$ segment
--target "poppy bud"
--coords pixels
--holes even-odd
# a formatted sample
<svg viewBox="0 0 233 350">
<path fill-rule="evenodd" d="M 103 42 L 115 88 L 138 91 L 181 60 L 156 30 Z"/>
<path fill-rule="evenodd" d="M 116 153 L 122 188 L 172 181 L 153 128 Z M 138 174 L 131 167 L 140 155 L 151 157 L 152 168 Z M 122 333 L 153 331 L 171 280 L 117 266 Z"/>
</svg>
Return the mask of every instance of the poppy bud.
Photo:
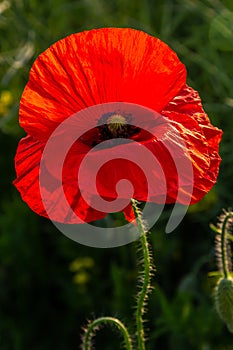
<svg viewBox="0 0 233 350">
<path fill-rule="evenodd" d="M 220 318 L 225 322 L 229 330 L 229 331 L 233 333 L 233 279 L 231 278 L 224 278 L 220 279 L 216 287 L 215 294 L 215 306 Z"/>
</svg>

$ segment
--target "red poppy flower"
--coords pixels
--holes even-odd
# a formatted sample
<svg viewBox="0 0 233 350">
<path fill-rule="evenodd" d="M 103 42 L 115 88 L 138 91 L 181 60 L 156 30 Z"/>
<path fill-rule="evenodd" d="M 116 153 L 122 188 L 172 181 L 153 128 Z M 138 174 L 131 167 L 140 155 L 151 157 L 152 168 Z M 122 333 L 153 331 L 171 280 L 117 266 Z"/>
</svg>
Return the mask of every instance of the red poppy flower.
<svg viewBox="0 0 233 350">
<path fill-rule="evenodd" d="M 96 179 L 99 196 L 110 203 L 117 198 L 116 183 L 125 178 L 133 185 L 133 198 L 143 201 L 174 203 L 178 201 L 184 204 L 196 203 L 209 191 L 216 182 L 220 160 L 217 149 L 223 133 L 211 124 L 202 107 L 198 93 L 186 85 L 186 70 L 174 52 L 162 41 L 143 32 L 131 29 L 105 28 L 71 35 L 57 42 L 38 57 L 31 69 L 29 80 L 23 93 L 20 104 L 20 124 L 28 134 L 19 144 L 15 161 L 17 177 L 14 183 L 26 203 L 38 214 L 59 222 L 71 223 L 88 222 L 105 217 L 106 211 L 90 206 L 96 195 L 91 192 L 92 180 L 91 172 L 85 174 L 87 196 L 83 195 L 84 188 L 79 186 L 77 178 L 80 165 L 92 148 L 107 140 L 126 138 L 129 142 L 123 145 L 109 143 L 108 152 L 104 149 L 95 149 L 91 154 L 96 163 L 112 152 L 112 160 L 105 163 L 101 168 Z M 62 147 L 54 150 L 53 168 L 47 163 L 41 161 L 46 144 L 58 127 L 77 112 L 78 126 L 84 125 L 86 132 L 74 142 L 65 158 L 62 173 L 62 187 L 56 173 Z M 150 192 L 148 189 L 147 176 L 135 160 L 135 152 L 140 152 L 139 148 L 135 148 L 136 143 L 142 145 L 159 161 L 165 181 L 160 180 L 161 173 L 157 168 L 152 171 L 154 177 L 150 178 Z M 177 166 L 180 156 L 175 150 L 178 143 L 184 146 L 183 156 L 192 164 L 192 179 L 178 174 Z M 144 128 L 139 126 L 144 117 L 142 109 L 149 112 L 151 125 Z M 94 106 L 100 111 L 103 103 L 103 114 L 93 113 L 88 119 L 88 108 Z M 122 208 L 127 219 L 132 220 L 132 213 L 128 205 Z M 60 192 L 63 191 L 72 211 L 68 213 Z M 47 173 L 46 184 L 38 178 L 41 170 Z M 128 191 L 121 191 L 120 200 L 130 199 Z M 117 102 L 125 104 L 127 112 L 117 109 Z M 116 152 L 127 155 L 114 159 Z M 167 148 L 164 143 L 164 137 L 169 140 Z M 171 126 L 169 131 L 166 122 Z M 90 196 L 90 201 L 85 200 Z"/>
</svg>

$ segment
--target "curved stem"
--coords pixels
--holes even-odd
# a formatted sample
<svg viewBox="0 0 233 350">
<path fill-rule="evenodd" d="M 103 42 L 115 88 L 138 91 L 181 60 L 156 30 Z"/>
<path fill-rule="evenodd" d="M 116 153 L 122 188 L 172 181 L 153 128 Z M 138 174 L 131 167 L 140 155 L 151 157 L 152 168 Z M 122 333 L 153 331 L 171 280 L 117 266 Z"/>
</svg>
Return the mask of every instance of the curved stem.
<svg viewBox="0 0 233 350">
<path fill-rule="evenodd" d="M 228 262 L 227 251 L 227 238 L 228 232 L 227 228 L 228 220 L 233 218 L 233 213 L 231 212 L 230 212 L 226 214 L 222 223 L 221 232 L 221 250 L 222 266 L 223 270 L 224 278 L 228 278 L 229 272 Z"/>
<path fill-rule="evenodd" d="M 101 317 L 94 320 L 94 321 L 90 323 L 85 333 L 83 343 L 83 350 L 90 350 L 91 348 L 91 340 L 95 332 L 102 323 L 115 325 L 121 332 L 123 336 L 126 350 L 132 350 L 132 342 L 129 334 L 127 329 L 123 323 L 119 320 L 117 318 L 111 317 Z"/>
<path fill-rule="evenodd" d="M 136 215 L 137 222 L 140 233 L 140 238 L 142 250 L 143 258 L 143 267 L 142 280 L 139 282 L 142 282 L 140 290 L 138 296 L 137 300 L 136 317 L 137 330 L 138 350 L 145 350 L 145 337 L 143 325 L 143 315 L 145 311 L 145 306 L 147 297 L 150 290 L 150 284 L 152 264 L 151 259 L 148 241 L 147 238 L 147 230 L 140 211 L 137 205 L 137 201 L 131 199 L 132 206 Z"/>
</svg>

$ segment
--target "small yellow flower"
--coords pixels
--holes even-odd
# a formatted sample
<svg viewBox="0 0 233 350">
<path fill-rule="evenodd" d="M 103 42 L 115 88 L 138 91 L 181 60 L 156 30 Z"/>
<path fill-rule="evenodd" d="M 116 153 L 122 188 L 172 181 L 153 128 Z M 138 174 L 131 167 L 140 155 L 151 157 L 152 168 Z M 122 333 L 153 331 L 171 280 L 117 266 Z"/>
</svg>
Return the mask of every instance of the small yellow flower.
<svg viewBox="0 0 233 350">
<path fill-rule="evenodd" d="M 7 114 L 9 106 L 11 105 L 13 101 L 13 97 L 11 92 L 7 90 L 5 90 L 1 92 L 0 97 L 0 116 L 3 116 Z"/>
<path fill-rule="evenodd" d="M 13 101 L 13 97 L 11 92 L 6 90 L 5 90 L 3 91 L 2 91 L 0 99 L 0 104 L 2 104 L 6 106 L 12 105 L 11 104 Z"/>
</svg>

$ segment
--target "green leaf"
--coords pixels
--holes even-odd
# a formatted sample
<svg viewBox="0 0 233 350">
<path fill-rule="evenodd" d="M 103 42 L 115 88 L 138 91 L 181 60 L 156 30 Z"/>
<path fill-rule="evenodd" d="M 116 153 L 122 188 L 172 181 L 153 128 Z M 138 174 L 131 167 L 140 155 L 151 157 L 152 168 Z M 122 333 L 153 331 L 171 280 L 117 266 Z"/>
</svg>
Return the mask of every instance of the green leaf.
<svg viewBox="0 0 233 350">
<path fill-rule="evenodd" d="M 226 9 L 224 9 L 219 15 L 215 17 L 211 23 L 210 27 L 209 36 L 212 46 L 219 50 L 224 51 L 233 51 L 233 12 L 230 11 Z"/>
</svg>

